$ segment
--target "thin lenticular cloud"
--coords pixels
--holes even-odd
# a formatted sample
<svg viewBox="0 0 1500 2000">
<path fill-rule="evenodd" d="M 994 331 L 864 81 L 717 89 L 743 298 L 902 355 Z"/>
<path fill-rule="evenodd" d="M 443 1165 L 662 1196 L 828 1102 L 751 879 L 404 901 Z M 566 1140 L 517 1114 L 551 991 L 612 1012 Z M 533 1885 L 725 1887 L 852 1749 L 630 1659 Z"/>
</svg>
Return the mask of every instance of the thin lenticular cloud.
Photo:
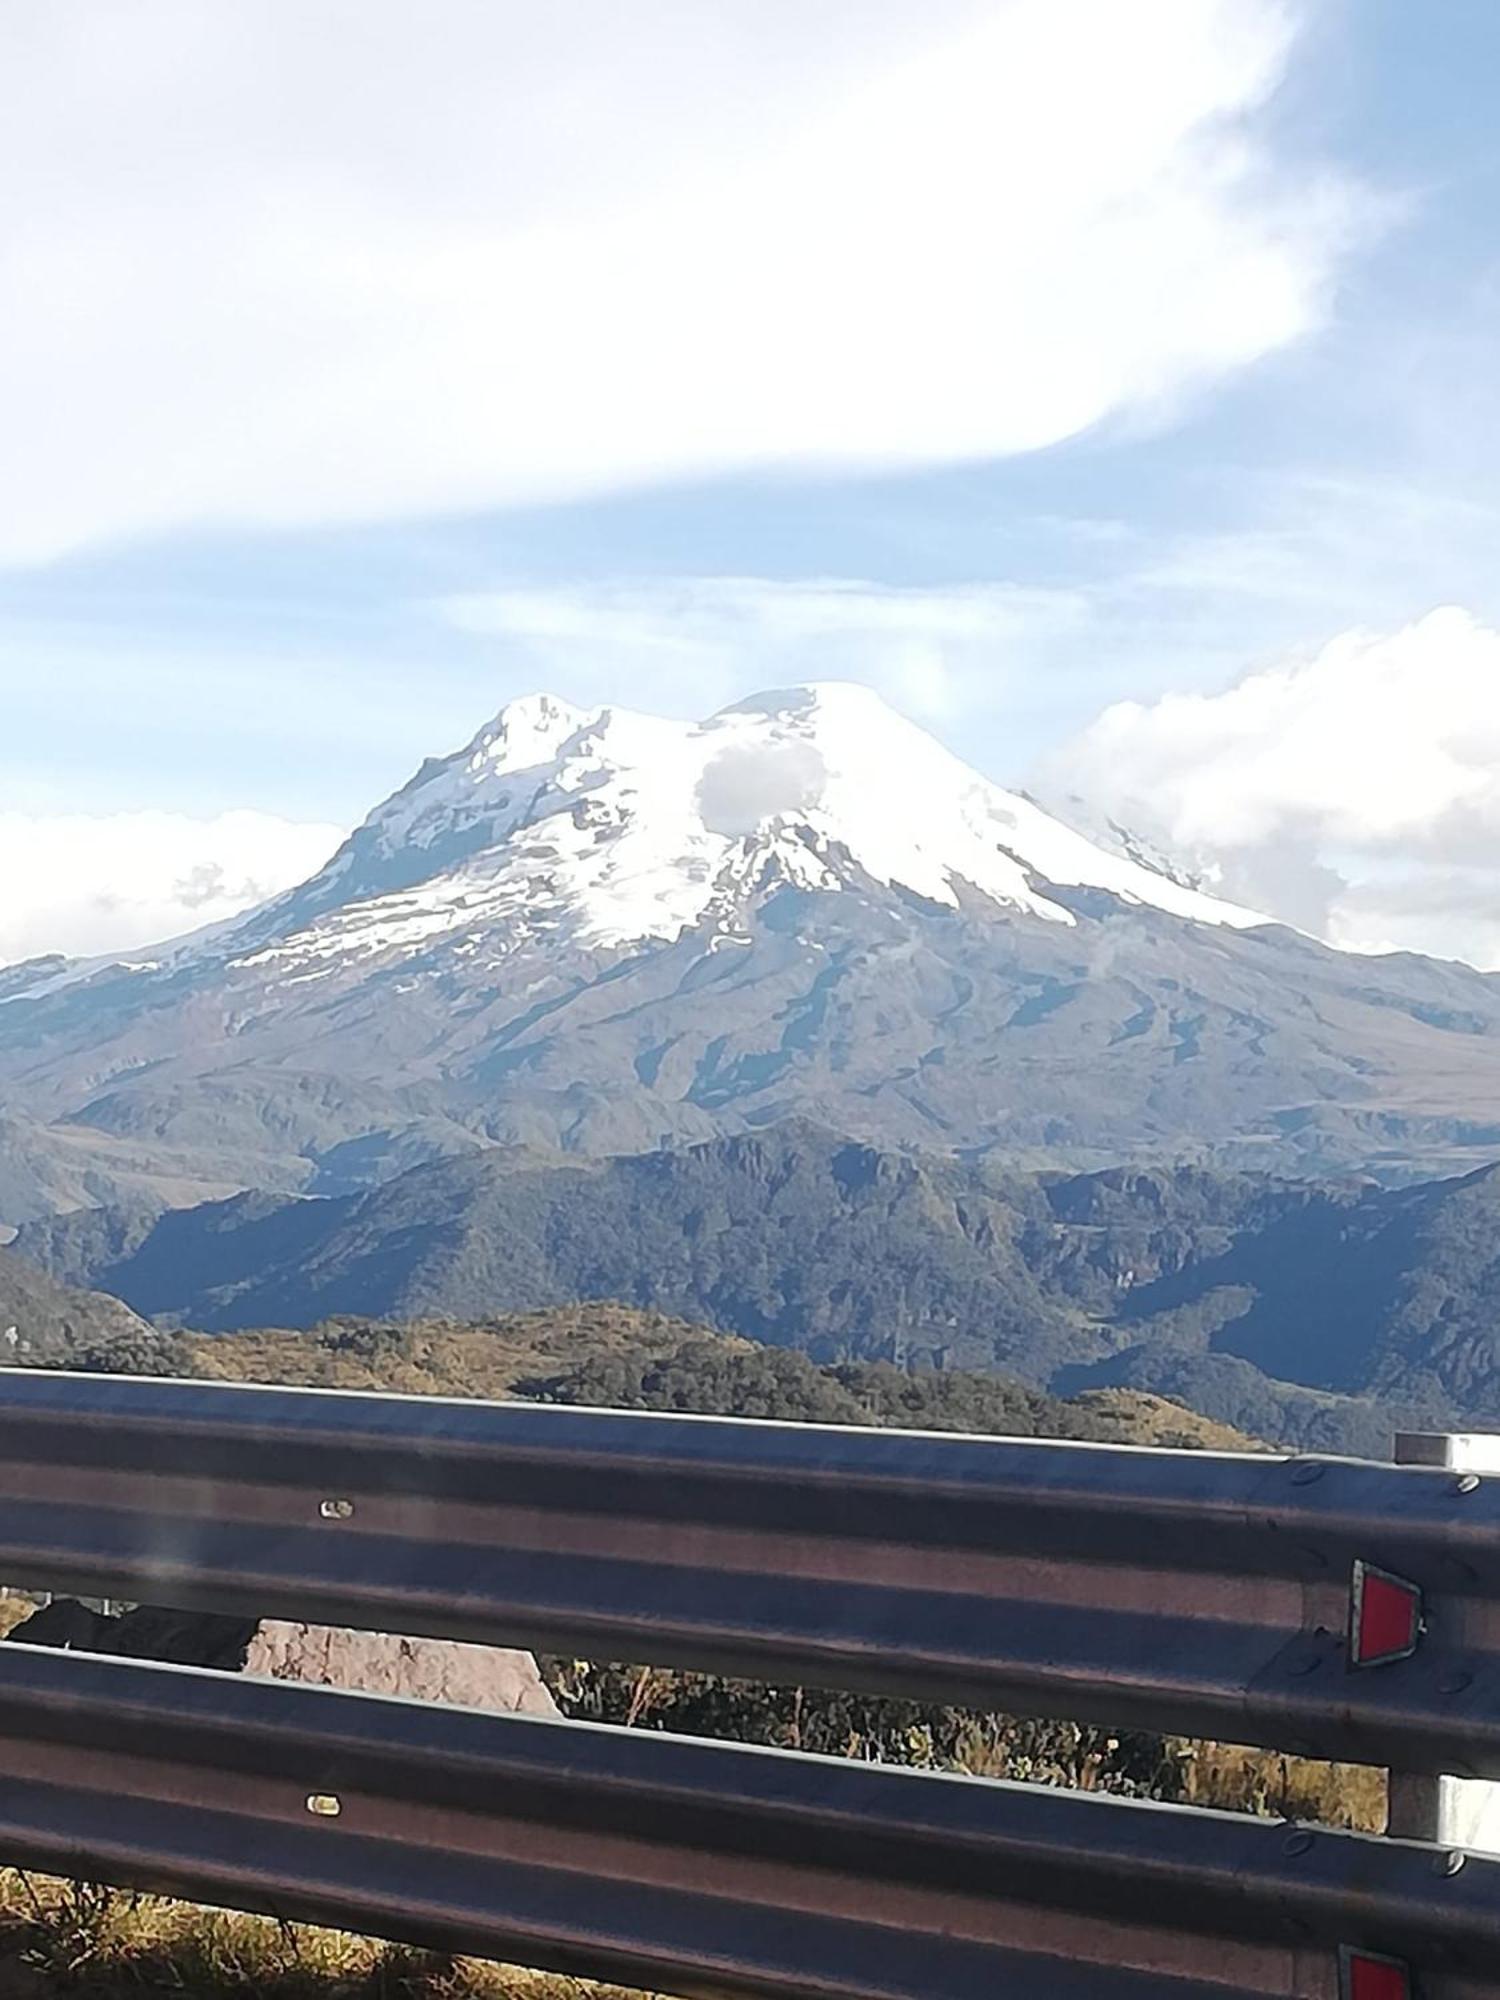
<svg viewBox="0 0 1500 2000">
<path fill-rule="evenodd" d="M 914 466 L 1033 450 L 1123 413 L 1153 413 L 1320 323 L 1341 255 L 1371 222 L 1371 205 L 1349 181 L 1280 165 L 1255 120 L 1288 58 L 1291 14 L 1275 0 L 934 0 L 930 6 L 730 0 L 712 8 L 433 0 L 418 15 L 396 0 L 229 0 L 209 9 L 178 0 L 82 0 L 34 14 L 0 81 L 0 172 L 15 190 L 0 244 L 0 424 L 8 443 L 0 561 L 40 561 L 85 544 L 200 524 L 312 524 L 508 506 L 756 468 Z"/>
<path fill-rule="evenodd" d="M 515 586 L 443 599 L 433 608 L 457 629 L 504 642 L 580 699 L 607 701 L 644 676 L 651 692 L 647 705 L 695 716 L 758 687 L 811 680 L 856 679 L 874 687 L 904 711 L 932 724 L 959 718 L 1011 687 L 1057 634 L 1076 629 L 1089 614 L 1085 601 L 1070 591 L 1008 584 L 898 586 L 851 578 L 699 577 L 591 580 L 551 587 Z"/>
</svg>

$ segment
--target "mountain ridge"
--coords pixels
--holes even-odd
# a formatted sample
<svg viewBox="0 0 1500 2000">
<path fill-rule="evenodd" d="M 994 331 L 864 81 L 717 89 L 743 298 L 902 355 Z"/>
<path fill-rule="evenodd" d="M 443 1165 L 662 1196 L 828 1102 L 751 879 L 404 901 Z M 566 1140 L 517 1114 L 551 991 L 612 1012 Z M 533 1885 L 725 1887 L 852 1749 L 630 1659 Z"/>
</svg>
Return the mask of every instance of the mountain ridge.
<svg viewBox="0 0 1500 2000">
<path fill-rule="evenodd" d="M 305 1326 L 340 1317 L 467 1321 L 604 1299 L 807 1353 L 818 1362 L 885 1361 L 904 1369 L 995 1370 L 1053 1394 L 1117 1388 L 1167 1394 L 1242 1430 L 1316 1447 L 1385 1453 L 1392 1429 L 1500 1419 L 1500 1167 L 1450 1181 L 1391 1190 L 1354 1180 L 1329 1185 L 1187 1168 L 1036 1174 L 877 1149 L 805 1124 L 629 1158 L 546 1166 L 490 1153 L 414 1169 L 382 1188 L 318 1202 L 255 1195 L 155 1219 L 89 1211 L 23 1229 L 16 1247 L 59 1278 L 113 1288 L 149 1317 L 210 1331 Z"/>
</svg>

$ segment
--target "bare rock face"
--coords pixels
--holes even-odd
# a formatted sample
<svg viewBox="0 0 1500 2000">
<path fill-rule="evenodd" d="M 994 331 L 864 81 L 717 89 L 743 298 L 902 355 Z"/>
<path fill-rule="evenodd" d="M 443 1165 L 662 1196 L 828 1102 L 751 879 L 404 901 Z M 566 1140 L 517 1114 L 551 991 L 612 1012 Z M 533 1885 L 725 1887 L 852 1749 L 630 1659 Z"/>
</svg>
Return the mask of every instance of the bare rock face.
<svg viewBox="0 0 1500 2000">
<path fill-rule="evenodd" d="M 408 1637 L 270 1620 L 259 1623 L 247 1647 L 243 1671 L 251 1675 L 490 1710 L 555 1717 L 557 1709 L 530 1653 L 438 1639 Z"/>
<path fill-rule="evenodd" d="M 101 1614 L 74 1600 L 57 1599 L 14 1628 L 9 1636 L 17 1642 L 211 1668 L 261 1677 L 503 1712 L 552 1717 L 559 1713 L 530 1653 L 438 1639 L 410 1637 L 272 1620 L 260 1621 L 142 1606 L 117 1617 Z"/>
</svg>

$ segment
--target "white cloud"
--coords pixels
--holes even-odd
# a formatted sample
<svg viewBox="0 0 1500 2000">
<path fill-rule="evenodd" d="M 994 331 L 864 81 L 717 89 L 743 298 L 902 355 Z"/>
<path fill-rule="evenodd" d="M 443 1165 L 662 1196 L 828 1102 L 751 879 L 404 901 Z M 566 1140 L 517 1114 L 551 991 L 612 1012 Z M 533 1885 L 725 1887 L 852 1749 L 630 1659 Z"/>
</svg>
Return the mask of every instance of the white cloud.
<svg viewBox="0 0 1500 2000">
<path fill-rule="evenodd" d="M 1070 592 L 999 583 L 905 588 L 845 577 L 801 580 L 699 576 L 590 582 L 550 589 L 517 587 L 445 599 L 436 608 L 458 628 L 515 646 L 574 700 L 611 700 L 695 717 L 754 690 L 813 679 L 856 679 L 874 687 L 898 707 L 932 725 L 960 719 L 1006 695 L 1018 699 L 1024 671 L 1054 636 L 1076 630 L 1088 608 Z"/>
<path fill-rule="evenodd" d="M 1446 607 L 1390 635 L 1347 632 L 1315 654 L 1252 673 L 1224 692 L 1180 694 L 1112 706 L 1050 761 L 1049 780 L 1162 837 L 1175 852 L 1212 870 L 1226 891 L 1352 949 L 1416 949 L 1500 969 L 1500 635 L 1461 610 Z"/>
<path fill-rule="evenodd" d="M 828 782 L 828 770 L 820 751 L 810 743 L 748 745 L 723 751 L 706 766 L 697 791 L 696 806 L 707 829 L 731 837 L 754 834 L 767 819 L 817 806 Z"/>
<path fill-rule="evenodd" d="M 822 0 L 724 0 L 711 7 L 587 0 L 217 0 L 78 0 L 28 11 L 0 78 L 0 181 L 17 192 L 0 225 L 0 426 L 7 440 L 0 559 L 39 560 L 94 540 L 212 522 L 296 524 L 533 502 L 668 478 L 792 464 L 907 465 L 1026 451 L 1123 412 L 1153 412 L 1319 323 L 1337 259 L 1373 214 L 1361 192 L 1328 175 L 1279 168 L 1254 117 L 1277 84 L 1293 37 L 1291 0 Z"/>
<path fill-rule="evenodd" d="M 135 949 L 227 918 L 306 877 L 327 858 L 343 835 L 337 827 L 293 822 L 253 811 L 232 811 L 207 820 L 153 810 L 109 815 L 0 813 L 0 964 L 53 952 L 84 956 Z"/>
</svg>

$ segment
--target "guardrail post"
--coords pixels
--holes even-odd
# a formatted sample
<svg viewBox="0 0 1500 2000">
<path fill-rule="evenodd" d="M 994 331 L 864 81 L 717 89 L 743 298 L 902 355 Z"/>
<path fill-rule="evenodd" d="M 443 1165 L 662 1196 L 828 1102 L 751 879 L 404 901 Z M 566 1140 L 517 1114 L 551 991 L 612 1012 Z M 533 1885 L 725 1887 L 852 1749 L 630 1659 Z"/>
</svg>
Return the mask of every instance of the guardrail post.
<svg viewBox="0 0 1500 2000">
<path fill-rule="evenodd" d="M 1500 1855 L 1500 1782 L 1400 1772 L 1393 1769 L 1389 1775 L 1389 1832 L 1392 1836 L 1427 1841 L 1449 1848 Z M 1394 1447 L 1395 1464 L 1450 1469 L 1461 1479 L 1500 1475 L 1500 1434 L 1403 1432 L 1397 1434 Z"/>
</svg>

